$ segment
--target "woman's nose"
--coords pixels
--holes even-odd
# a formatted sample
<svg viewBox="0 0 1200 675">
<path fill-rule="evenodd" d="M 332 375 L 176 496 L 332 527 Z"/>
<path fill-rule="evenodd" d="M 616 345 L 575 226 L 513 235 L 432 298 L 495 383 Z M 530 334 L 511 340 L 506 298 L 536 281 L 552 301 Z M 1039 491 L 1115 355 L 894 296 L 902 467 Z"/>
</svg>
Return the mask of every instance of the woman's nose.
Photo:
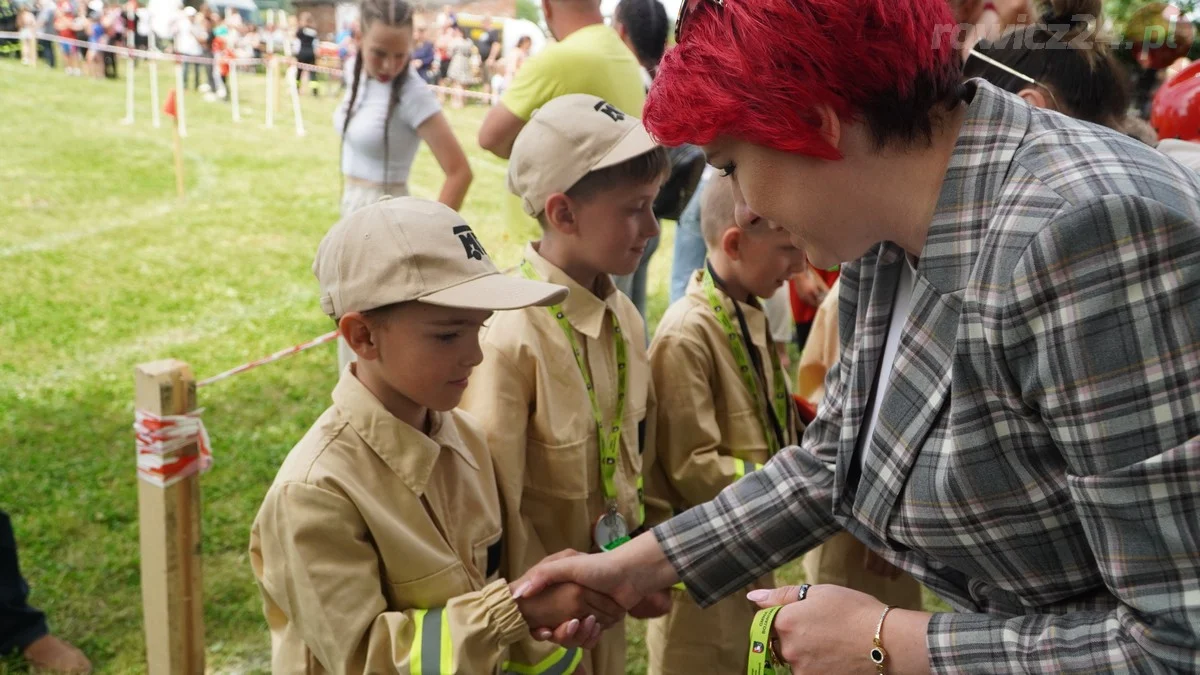
<svg viewBox="0 0 1200 675">
<path fill-rule="evenodd" d="M 754 212 L 741 200 L 735 206 L 735 222 L 739 227 L 744 229 L 753 226 L 756 222 L 760 220 L 760 216 Z"/>
</svg>

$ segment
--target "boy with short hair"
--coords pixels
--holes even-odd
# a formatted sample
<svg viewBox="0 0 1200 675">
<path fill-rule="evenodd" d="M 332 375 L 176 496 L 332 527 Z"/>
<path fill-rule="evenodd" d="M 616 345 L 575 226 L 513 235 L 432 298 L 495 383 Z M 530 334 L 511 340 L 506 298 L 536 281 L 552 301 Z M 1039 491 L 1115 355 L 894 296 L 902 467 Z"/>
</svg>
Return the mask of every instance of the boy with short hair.
<svg viewBox="0 0 1200 675">
<path fill-rule="evenodd" d="M 497 673 L 513 644 L 530 639 L 530 627 L 557 626 L 564 620 L 594 615 L 611 624 L 621 612 L 600 595 L 562 586 L 546 598 L 515 599 L 503 572 L 501 511 L 494 468 L 482 433 L 468 416 L 455 410 L 473 369 L 480 363 L 479 329 L 493 311 L 562 302 L 566 288 L 500 275 L 469 227 L 454 211 L 436 202 L 402 197 L 365 207 L 335 225 L 321 242 L 313 268 L 320 284 L 322 309 L 334 320 L 359 359 L 344 371 L 333 393 L 333 404 L 287 456 L 251 528 L 250 556 L 272 635 L 274 673 L 324 673 Z M 526 649 L 557 672 L 573 673 L 582 650 Z M 522 662 L 503 666 L 519 672 L 538 672 Z"/>
<path fill-rule="evenodd" d="M 642 486 L 642 467 L 651 465 L 655 405 L 642 319 L 629 299 L 617 291 L 609 277 L 634 271 L 648 242 L 660 230 L 651 208 L 669 167 L 665 151 L 651 139 L 639 121 L 595 96 L 575 94 L 556 98 L 537 111 L 515 140 L 507 183 L 528 214 L 541 222 L 544 237 L 526 248 L 522 274 L 571 288 L 567 301 L 550 309 L 532 308 L 496 316 L 483 337 L 485 358 L 464 399 L 463 408 L 475 414 L 487 431 L 513 536 L 508 552 L 514 572 L 523 572 L 548 555 L 568 549 L 591 551 L 615 548 L 647 523 Z M 583 660 L 591 675 L 625 674 L 625 634 L 620 624 L 607 632 Z"/>
<path fill-rule="evenodd" d="M 686 294 L 671 306 L 661 320 L 649 355 L 658 402 L 656 455 L 668 482 L 667 497 L 677 513 L 712 499 L 727 486 L 762 465 L 781 448 L 799 443 L 803 430 L 780 363 L 768 321 L 757 298 L 770 298 L 793 274 L 807 266 L 805 254 L 791 243 L 788 233 L 761 220 L 742 230 L 735 224 L 733 186 L 728 177 L 710 179 L 702 198 L 701 227 L 709 252 L 706 267 L 693 273 Z M 674 589 L 670 614 L 649 622 L 646 641 L 651 675 L 747 672 L 747 636 L 757 608 L 739 591 L 703 611 L 684 590 Z M 770 575 L 753 584 L 752 588 L 774 588 Z"/>
</svg>

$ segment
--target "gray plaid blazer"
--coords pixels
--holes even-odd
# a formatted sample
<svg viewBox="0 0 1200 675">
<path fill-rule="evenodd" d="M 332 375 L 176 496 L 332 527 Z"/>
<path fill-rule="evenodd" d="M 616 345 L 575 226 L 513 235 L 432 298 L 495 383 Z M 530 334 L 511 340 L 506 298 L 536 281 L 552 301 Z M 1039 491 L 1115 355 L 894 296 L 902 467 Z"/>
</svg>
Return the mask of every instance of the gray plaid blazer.
<svg viewBox="0 0 1200 675">
<path fill-rule="evenodd" d="M 860 480 L 849 471 L 881 358 L 903 251 L 887 242 L 843 268 L 839 321 L 842 357 L 826 381 L 827 396 L 800 447 L 789 448 L 714 499 L 655 528 L 659 542 L 697 600 L 708 605 L 845 529 L 944 598 L 957 612 L 934 615 L 927 637 L 934 672 L 1027 673 L 1200 671 L 1200 176 L 1140 143 L 1099 127 L 1038 110 L 981 81 L 972 81 L 969 109 L 917 269 L 912 304 L 874 435 L 864 447 Z"/>
</svg>

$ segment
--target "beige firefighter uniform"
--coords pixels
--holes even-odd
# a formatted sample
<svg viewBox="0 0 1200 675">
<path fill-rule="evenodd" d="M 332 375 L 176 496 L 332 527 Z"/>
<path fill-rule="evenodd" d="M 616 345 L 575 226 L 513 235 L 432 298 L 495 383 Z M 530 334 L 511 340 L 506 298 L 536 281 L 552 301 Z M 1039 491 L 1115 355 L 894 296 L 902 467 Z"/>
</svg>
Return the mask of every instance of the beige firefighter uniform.
<svg viewBox="0 0 1200 675">
<path fill-rule="evenodd" d="M 333 404 L 287 456 L 256 517 L 251 534 L 250 555 L 272 637 L 272 668 L 274 673 L 499 673 L 571 673 L 582 653 L 533 642 L 525 652 L 538 658 L 529 665 L 506 663 L 511 645 L 532 639 L 501 572 L 502 522 L 494 469 L 482 432 L 463 412 L 431 413 L 431 432 L 427 435 L 392 416 L 351 371 L 345 370 L 333 393 Z"/>
<path fill-rule="evenodd" d="M 758 410 L 774 399 L 776 378 L 769 372 L 757 374 L 758 392 L 749 392 L 728 338 L 711 305 L 702 280 L 705 272 L 700 270 L 691 279 L 686 295 L 669 308 L 659 325 L 649 354 L 658 400 L 656 456 L 669 484 L 668 499 L 677 512 L 711 500 L 724 488 L 769 460 L 769 444 Z M 739 591 L 702 611 L 684 590 L 673 589 L 673 607 L 667 616 L 650 621 L 646 637 L 651 675 L 691 675 L 695 673 L 746 673 L 749 627 L 757 608 Z M 753 343 L 746 348 L 757 350 L 765 369 L 771 368 L 769 329 L 765 313 L 756 305 L 739 303 Z M 803 429 L 789 396 L 783 446 L 797 444 Z M 767 576 L 743 590 L 773 587 L 773 579 Z M 729 297 L 717 287 L 714 291 L 725 308 L 733 308 Z M 734 312 L 728 311 L 733 327 L 738 325 Z"/>
<path fill-rule="evenodd" d="M 510 533 L 507 552 L 514 574 L 522 573 L 546 556 L 567 549 L 588 552 L 598 550 L 593 541 L 593 525 L 607 511 L 601 476 L 599 436 L 585 384 L 568 340 L 555 316 L 548 309 L 535 307 L 495 315 L 482 338 L 484 359 L 472 376 L 461 406 L 480 421 L 494 457 Z M 584 288 L 539 255 L 531 244 L 524 255 L 538 277 L 571 290 L 561 307 L 584 353 L 604 420 L 614 419 L 618 373 L 614 340 L 625 340 L 627 389 L 614 482 L 618 510 L 632 532 L 644 524 L 638 487 L 643 465 L 651 462 L 655 400 L 646 356 L 643 321 L 630 300 L 616 290 L 605 276 L 603 298 Z M 607 630 L 596 649 L 585 654 L 584 663 L 590 675 L 625 675 L 625 645 L 623 625 Z M 646 508 L 652 523 L 667 515 L 650 503 Z M 610 317 L 616 314 L 622 333 L 616 334 Z"/>
</svg>

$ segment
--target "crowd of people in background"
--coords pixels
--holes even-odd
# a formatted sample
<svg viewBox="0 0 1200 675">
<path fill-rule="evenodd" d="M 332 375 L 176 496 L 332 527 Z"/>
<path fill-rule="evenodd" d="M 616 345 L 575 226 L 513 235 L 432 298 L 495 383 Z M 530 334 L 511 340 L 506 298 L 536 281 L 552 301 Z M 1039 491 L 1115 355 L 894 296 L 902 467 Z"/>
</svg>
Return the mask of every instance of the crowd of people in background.
<svg viewBox="0 0 1200 675">
<path fill-rule="evenodd" d="M 185 62 L 185 84 L 211 100 L 228 98 L 228 62 L 237 59 L 262 59 L 266 54 L 293 55 L 299 64 L 341 67 L 347 75 L 341 80 L 318 74 L 314 69 L 298 68 L 294 73 L 301 92 L 319 96 L 323 81 L 332 80 L 345 89 L 361 37 L 358 20 L 346 22 L 335 34 L 322 36 L 310 11 L 289 17 L 286 24 L 259 23 L 233 8 L 223 12 L 209 5 L 169 7 L 151 20 L 152 9 L 129 0 L 120 5 L 103 0 L 37 0 L 25 7 L 14 9 L 14 23 L 37 49 L 21 57 L 28 62 L 37 58 L 54 69 L 61 64 L 69 75 L 118 79 L 118 55 L 102 48 L 109 45 L 161 50 L 192 57 L 227 61 L 215 64 Z M 480 26 L 473 29 L 460 25 L 457 16 L 449 6 L 431 20 L 417 16 L 411 62 L 424 82 L 446 88 L 442 100 L 449 99 L 454 108 L 461 108 L 469 99 L 465 93 L 472 89 L 497 101 L 530 54 L 533 42 L 530 36 L 519 36 L 506 51 L 501 31 L 490 17 L 484 17 Z M 84 42 L 86 46 L 33 38 L 38 32 Z M 319 64 L 318 59 L 326 53 L 333 58 Z"/>
</svg>

